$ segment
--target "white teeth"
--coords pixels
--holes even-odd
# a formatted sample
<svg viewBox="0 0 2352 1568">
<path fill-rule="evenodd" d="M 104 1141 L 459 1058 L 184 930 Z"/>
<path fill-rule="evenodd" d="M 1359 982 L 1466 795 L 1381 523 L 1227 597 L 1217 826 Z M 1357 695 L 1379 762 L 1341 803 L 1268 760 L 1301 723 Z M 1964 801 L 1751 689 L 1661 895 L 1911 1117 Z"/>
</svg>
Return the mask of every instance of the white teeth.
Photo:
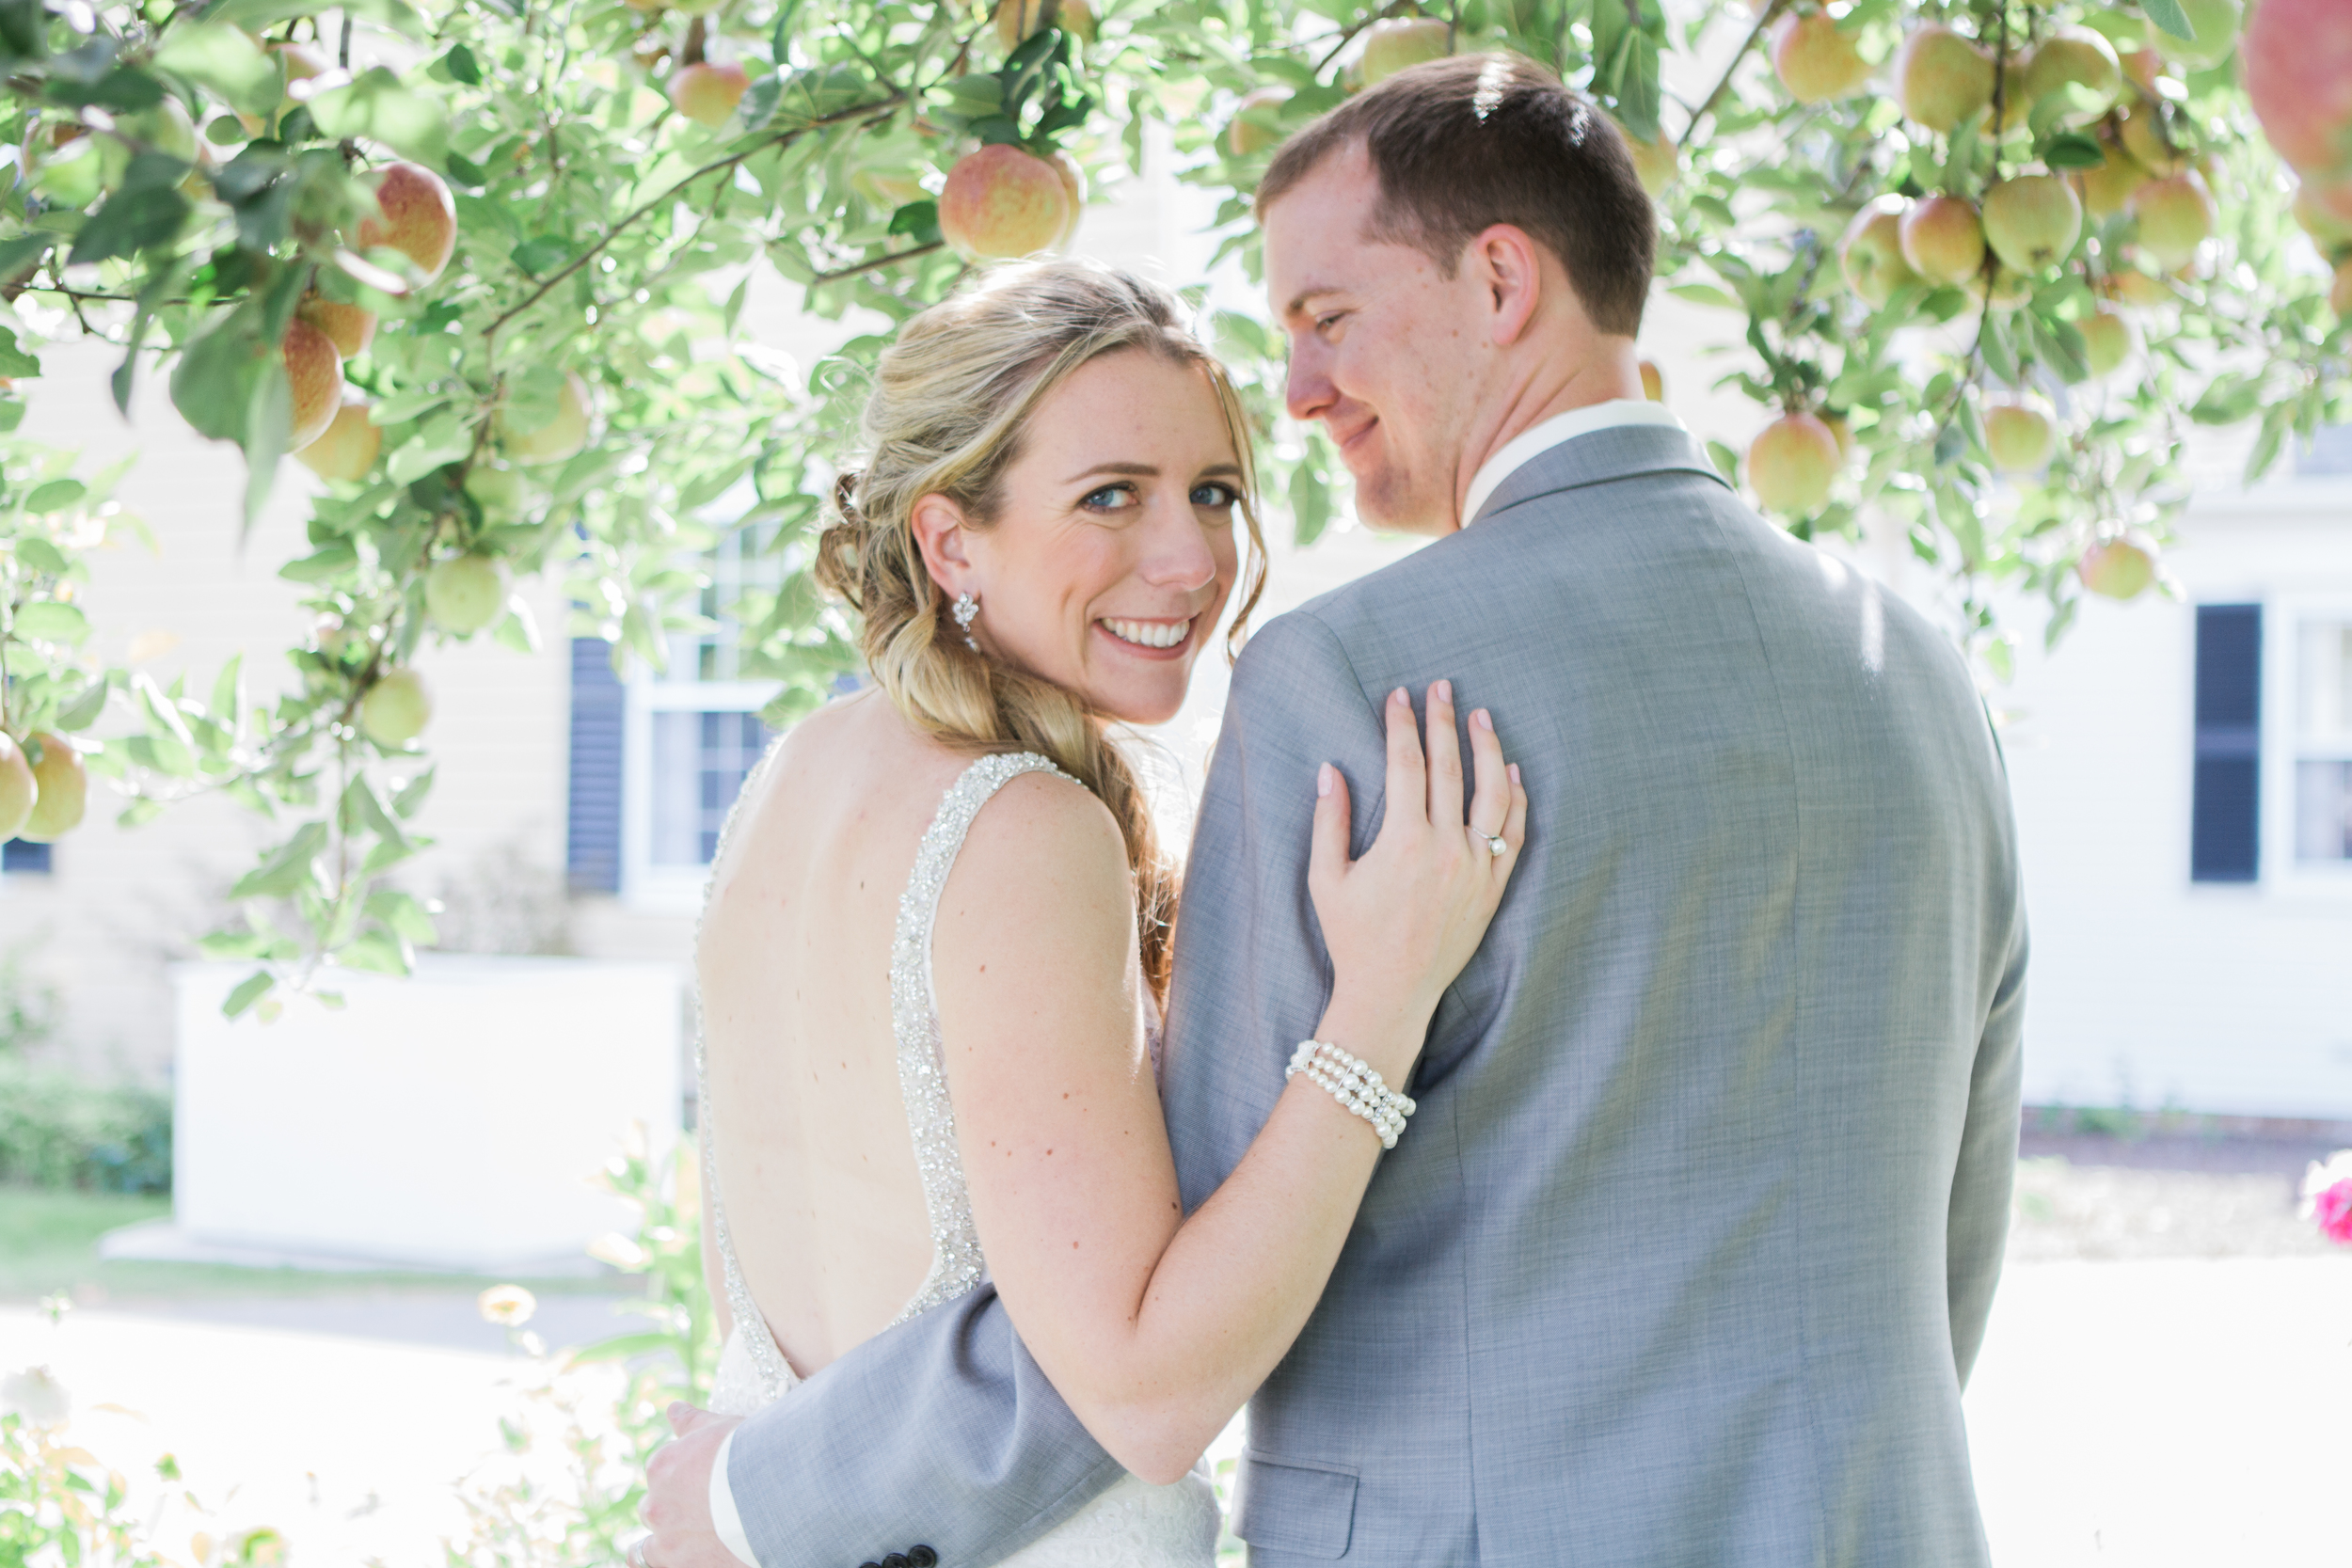
<svg viewBox="0 0 2352 1568">
<path fill-rule="evenodd" d="M 1184 641 L 1190 630 L 1191 621 L 1166 623 L 1105 619 L 1101 623 L 1116 637 L 1130 643 L 1152 648 L 1170 648 Z"/>
</svg>

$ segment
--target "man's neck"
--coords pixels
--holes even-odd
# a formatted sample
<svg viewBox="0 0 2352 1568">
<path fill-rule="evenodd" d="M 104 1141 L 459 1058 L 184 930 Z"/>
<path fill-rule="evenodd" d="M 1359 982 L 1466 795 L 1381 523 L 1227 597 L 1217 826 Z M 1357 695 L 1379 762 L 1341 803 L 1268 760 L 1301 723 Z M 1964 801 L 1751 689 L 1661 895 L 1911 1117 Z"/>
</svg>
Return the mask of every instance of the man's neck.
<svg viewBox="0 0 2352 1568">
<path fill-rule="evenodd" d="M 1473 481 L 1487 460 L 1520 435 L 1559 415 L 1613 400 L 1644 397 L 1631 340 L 1612 338 L 1592 344 L 1592 352 L 1562 365 L 1532 356 L 1524 372 L 1503 385 L 1471 420 L 1454 476 L 1453 526 L 1456 531 L 1470 521 L 1463 513 Z"/>
</svg>

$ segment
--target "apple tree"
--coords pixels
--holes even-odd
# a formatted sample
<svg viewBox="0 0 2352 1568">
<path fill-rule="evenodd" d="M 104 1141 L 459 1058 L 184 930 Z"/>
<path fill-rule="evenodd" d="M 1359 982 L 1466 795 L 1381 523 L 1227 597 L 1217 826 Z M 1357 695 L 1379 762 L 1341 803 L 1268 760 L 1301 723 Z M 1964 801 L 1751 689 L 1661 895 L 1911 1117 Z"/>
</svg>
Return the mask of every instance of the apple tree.
<svg viewBox="0 0 2352 1568">
<path fill-rule="evenodd" d="M 1662 217 L 1661 288 L 1722 313 L 1729 379 L 1760 405 L 1754 444 L 1715 457 L 1796 533 L 1852 532 L 1866 514 L 1891 518 L 1952 583 L 1963 637 L 1998 671 L 2012 635 L 1994 605 L 2038 598 L 2055 638 L 2084 590 L 2128 596 L 2155 583 L 2189 425 L 2256 422 L 2255 472 L 2324 421 L 2351 418 L 2352 114 L 2341 0 L 2264 0 L 2243 34 L 2238 0 L 2145 0 L 2137 8 L 1983 0 L 1787 0 L 1669 8 L 1658 0 L 0 0 L 10 167 L 0 210 L 0 430 L 17 427 L 47 342 L 81 334 L 117 346 L 116 399 L 158 377 L 189 424 L 246 452 L 249 519 L 292 459 L 322 476 L 303 554 L 282 565 L 315 621 L 262 702 L 233 664 L 201 691 L 162 686 L 85 656 L 80 552 L 126 523 L 69 455 L 0 435 L 9 544 L 0 584 L 0 831 L 65 832 L 85 768 L 127 795 L 134 821 L 195 792 L 227 792 L 283 828 L 234 891 L 246 915 L 205 948 L 259 964 L 230 1008 L 268 1007 L 326 965 L 404 971 L 431 918 L 387 878 L 415 849 L 433 697 L 412 664 L 427 640 L 601 634 L 623 658 L 661 659 L 669 632 L 706 626 L 707 561 L 723 540 L 773 557 L 778 585 L 721 608 L 745 630 L 747 671 L 780 683 L 771 720 L 788 722 L 854 664 L 852 627 L 813 591 L 806 563 L 880 334 L 798 375 L 738 337 L 752 281 L 778 274 L 817 315 L 903 322 L 987 260 L 1066 245 L 1087 195 L 1140 166 L 1149 121 L 1168 126 L 1181 176 L 1218 196 L 1219 262 L 1256 271 L 1249 196 L 1281 135 L 1370 83 L 1445 52 L 1512 48 L 1561 72 L 1626 129 Z M 1343 487 L 1328 442 L 1279 419 L 1279 335 L 1247 309 L 1211 322 L 1262 428 L 1270 493 L 1311 540 Z M 518 575 L 561 579 L 576 624 L 539 629 L 508 592 Z"/>
</svg>

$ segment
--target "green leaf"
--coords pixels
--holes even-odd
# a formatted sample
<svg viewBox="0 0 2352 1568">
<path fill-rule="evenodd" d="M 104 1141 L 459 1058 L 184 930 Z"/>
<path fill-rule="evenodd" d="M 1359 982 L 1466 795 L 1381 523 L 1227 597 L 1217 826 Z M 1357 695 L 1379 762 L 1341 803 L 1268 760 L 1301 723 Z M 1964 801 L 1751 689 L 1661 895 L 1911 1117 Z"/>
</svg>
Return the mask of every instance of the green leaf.
<svg viewBox="0 0 2352 1568">
<path fill-rule="evenodd" d="M 230 896 L 235 899 L 261 896 L 288 896 L 302 889 L 324 884 L 314 868 L 314 861 L 326 846 L 328 833 L 324 822 L 305 822 L 285 845 L 233 884 Z"/>
<path fill-rule="evenodd" d="M 2189 41 L 2195 41 L 2198 34 L 2178 0 L 2141 0 L 2141 8 L 2152 22 L 2173 37 Z"/>
<path fill-rule="evenodd" d="M 368 895 L 364 910 L 369 916 L 380 921 L 397 936 L 413 943 L 429 944 L 438 940 L 437 927 L 422 905 L 408 894 L 395 890 L 380 889 Z"/>
<path fill-rule="evenodd" d="M 68 733 L 76 733 L 86 729 L 99 718 L 104 709 L 111 689 L 106 682 L 100 680 L 91 683 L 60 709 L 54 722 L 58 730 Z"/>
<path fill-rule="evenodd" d="M 90 626 L 83 611 L 75 606 L 52 600 L 36 600 L 24 605 L 17 610 L 10 629 L 13 635 L 21 638 L 73 644 L 77 644 L 89 635 Z"/>
<path fill-rule="evenodd" d="M 518 269 L 533 277 L 554 269 L 570 258 L 574 247 L 570 242 L 559 235 L 541 234 L 516 246 L 510 253 L 510 259 Z"/>
<path fill-rule="evenodd" d="M 382 24 L 413 38 L 426 37 L 429 30 L 413 7 L 402 0 L 222 0 L 206 15 L 209 22 L 263 30 L 276 24 L 335 9 Z"/>
<path fill-rule="evenodd" d="M 278 65 L 237 27 L 207 22 L 177 24 L 166 31 L 153 57 L 156 67 L 211 89 L 233 108 L 256 115 L 265 115 L 276 109 L 281 93 Z"/>
<path fill-rule="evenodd" d="M 0 377 L 18 379 L 39 377 L 42 372 L 38 357 L 23 349 L 14 334 L 0 329 Z M 7 277 L 7 269 L 0 267 L 0 277 Z"/>
<path fill-rule="evenodd" d="M 82 500 L 87 491 L 81 482 L 68 478 L 51 481 L 35 488 L 24 499 L 25 511 L 37 515 L 45 515 L 64 510 Z M 46 545 L 45 541 L 38 541 L 54 554 L 55 546 Z"/>
<path fill-rule="evenodd" d="M 132 255 L 175 239 L 192 210 L 188 201 L 172 184 L 135 184 L 126 182 L 80 229 L 69 259 L 69 265 L 83 265 Z M 133 170 L 151 158 L 187 167 L 162 154 L 143 153 L 133 162 Z"/>
<path fill-rule="evenodd" d="M 334 540 L 307 556 L 279 567 L 278 576 L 293 581 L 318 583 L 331 581 L 353 570 L 358 563 L 358 550 L 346 540 Z"/>
<path fill-rule="evenodd" d="M 222 1006 L 223 1016 L 232 1019 L 239 1017 L 276 985 L 276 976 L 266 971 L 260 971 L 249 976 L 231 990 Z"/>
<path fill-rule="evenodd" d="M 1702 305 L 1729 309 L 1742 309 L 1740 301 L 1725 291 L 1711 284 L 1694 282 L 1669 286 L 1666 292 L 1671 294 Z"/>
<path fill-rule="evenodd" d="M 322 133 L 334 138 L 367 137 L 382 143 L 412 158 L 438 166 L 446 151 L 447 122 L 444 110 L 430 99 L 407 89 L 390 70 L 376 66 L 345 86 L 320 93 L 308 102 L 309 112 Z"/>
<path fill-rule="evenodd" d="M 480 65 L 469 47 L 461 43 L 452 47 L 443 59 L 449 75 L 454 80 L 469 86 L 481 86 L 483 81 Z"/>
<path fill-rule="evenodd" d="M 399 976 L 408 975 L 413 968 L 413 954 L 406 942 L 389 931 L 371 930 L 359 934 L 334 954 L 337 962 L 347 968 Z"/>
<path fill-rule="evenodd" d="M 2041 156 L 2043 163 L 2053 170 L 2099 168 L 2106 163 L 2106 154 L 2095 138 L 2078 132 L 2067 131 L 2052 136 L 2042 147 Z"/>
<path fill-rule="evenodd" d="M 242 440 L 254 384 L 275 356 L 260 333 L 260 310 L 249 303 L 217 321 L 184 347 L 169 379 L 173 405 L 201 434 L 216 439 Z"/>
</svg>

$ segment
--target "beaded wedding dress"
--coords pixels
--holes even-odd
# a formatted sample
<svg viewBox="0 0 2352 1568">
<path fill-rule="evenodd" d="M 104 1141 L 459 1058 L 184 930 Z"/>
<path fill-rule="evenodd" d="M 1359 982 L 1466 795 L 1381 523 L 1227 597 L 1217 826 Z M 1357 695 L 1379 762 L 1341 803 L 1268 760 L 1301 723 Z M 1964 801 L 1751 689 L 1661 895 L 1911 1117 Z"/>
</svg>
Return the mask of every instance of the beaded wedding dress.
<svg viewBox="0 0 2352 1568">
<path fill-rule="evenodd" d="M 910 881 L 899 902 L 890 969 L 891 1006 L 901 1091 L 926 1197 L 933 1242 L 932 1260 L 926 1278 L 893 1324 L 962 1294 L 986 1280 L 986 1263 L 974 1225 L 944 1071 L 931 965 L 931 938 L 939 896 L 974 818 L 999 788 L 1022 773 L 1057 770 L 1049 760 L 1029 752 L 982 756 L 949 787 L 918 849 Z M 1213 1562 L 1220 1515 L 1204 1465 L 1175 1484 L 1155 1487 L 1129 1474 L 1064 1524 L 1001 1562 L 1004 1568 L 1079 1568 L 1113 1562 L 1127 1568 L 1206 1568 Z M 719 1187 L 713 1150 L 716 1130 L 698 1030 L 696 1061 L 705 1186 L 733 1326 L 719 1358 L 710 1405 L 719 1414 L 748 1416 L 788 1395 L 798 1381 L 743 1282 Z M 739 800 L 755 794 L 749 779 Z"/>
</svg>

